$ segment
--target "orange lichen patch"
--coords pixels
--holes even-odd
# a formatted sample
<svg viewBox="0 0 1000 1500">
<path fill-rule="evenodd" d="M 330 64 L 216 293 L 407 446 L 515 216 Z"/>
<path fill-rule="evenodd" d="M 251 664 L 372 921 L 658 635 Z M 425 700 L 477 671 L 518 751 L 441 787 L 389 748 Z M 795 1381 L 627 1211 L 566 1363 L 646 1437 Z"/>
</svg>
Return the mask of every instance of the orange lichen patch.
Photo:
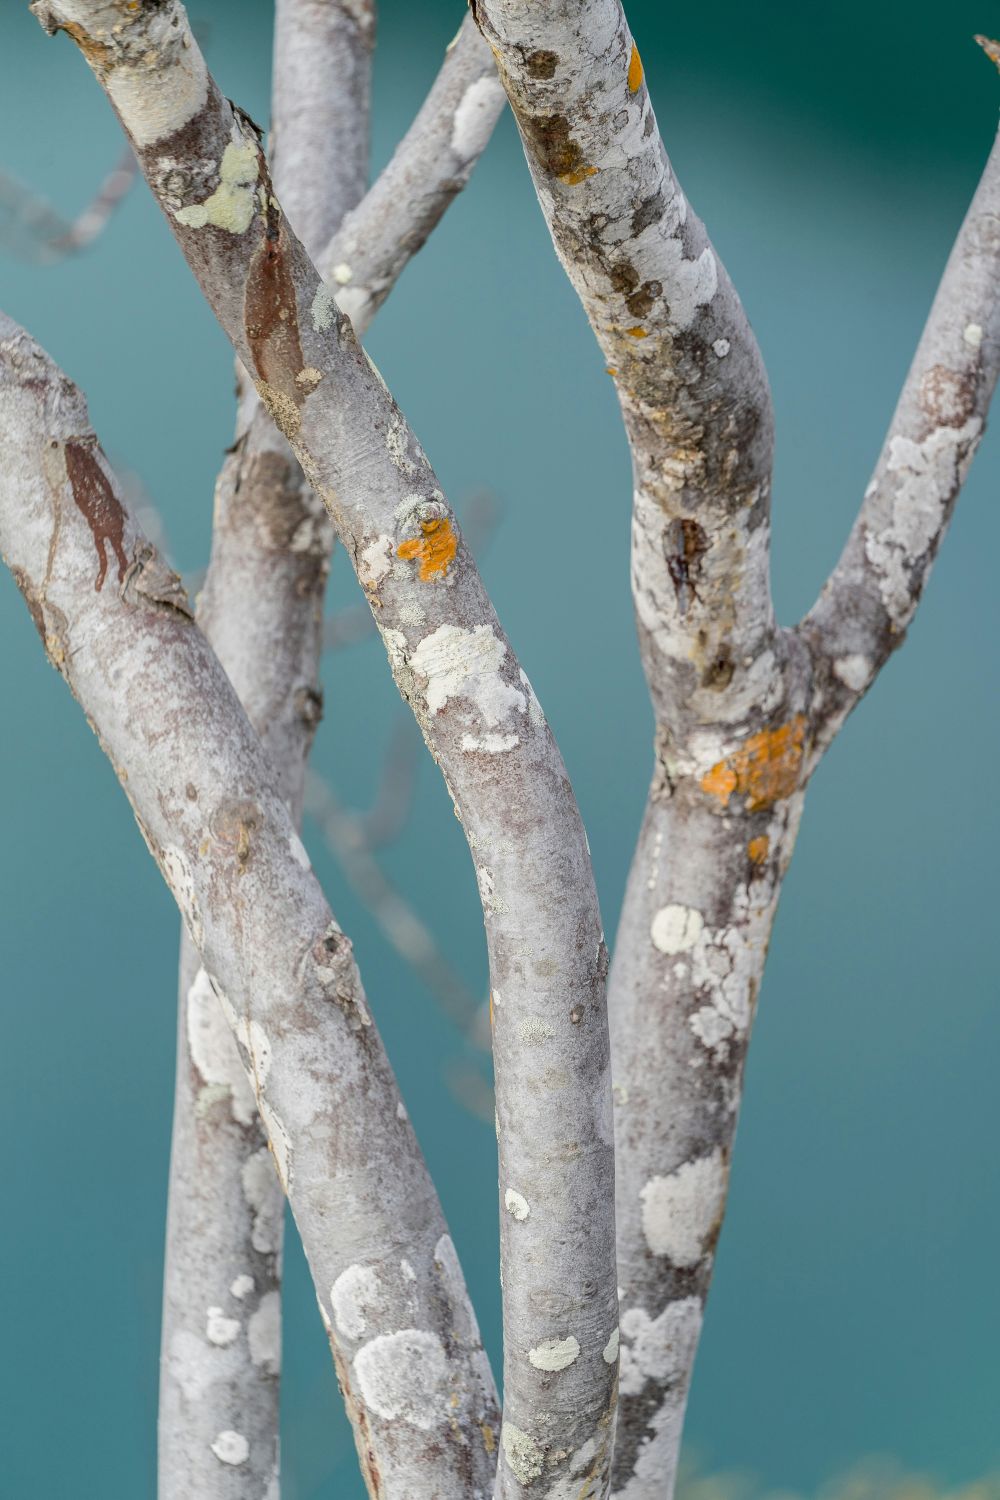
<svg viewBox="0 0 1000 1500">
<path fill-rule="evenodd" d="M 747 852 L 752 864 L 759 866 L 765 862 L 769 853 L 770 841 L 769 836 L 765 835 L 750 840 L 747 846 Z"/>
<path fill-rule="evenodd" d="M 643 339 L 649 336 L 648 331 L 640 326 L 635 326 L 625 330 L 626 334 L 630 337 L 637 339 Z"/>
<path fill-rule="evenodd" d="M 596 174 L 598 170 L 595 166 L 582 166 L 580 168 L 561 174 L 559 179 L 565 184 L 571 186 L 577 185 L 586 178 Z"/>
<path fill-rule="evenodd" d="M 628 71 L 628 86 L 631 93 L 636 93 L 642 85 L 644 75 L 643 68 L 637 47 L 633 42 Z"/>
<path fill-rule="evenodd" d="M 616 367 L 606 367 L 606 373 L 610 376 L 616 376 L 618 372 Z"/>
<path fill-rule="evenodd" d="M 403 560 L 420 560 L 419 580 L 426 582 L 444 577 L 457 552 L 457 538 L 450 520 L 446 517 L 436 517 L 420 522 L 422 537 L 407 540 L 398 547 L 397 554 Z"/>
<path fill-rule="evenodd" d="M 764 730 L 748 738 L 742 747 L 731 756 L 713 766 L 700 780 L 702 790 L 718 799 L 725 808 L 734 792 L 745 796 L 747 811 L 761 810 L 794 793 L 799 783 L 803 759 L 806 722 L 805 715 L 796 715 L 791 721 L 774 729 Z"/>
</svg>

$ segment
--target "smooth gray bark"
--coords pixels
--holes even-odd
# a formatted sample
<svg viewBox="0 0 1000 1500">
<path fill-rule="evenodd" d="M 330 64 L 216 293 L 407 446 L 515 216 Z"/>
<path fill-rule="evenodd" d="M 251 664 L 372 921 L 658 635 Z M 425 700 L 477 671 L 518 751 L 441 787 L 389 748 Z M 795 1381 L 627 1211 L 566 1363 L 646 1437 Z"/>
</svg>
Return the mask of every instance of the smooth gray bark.
<svg viewBox="0 0 1000 1500">
<path fill-rule="evenodd" d="M 131 803 L 144 838 L 174 894 L 212 990 L 228 1018 L 271 1149 L 253 1157 L 239 1184 L 253 1213 L 251 1243 L 259 1258 L 274 1254 L 273 1195 L 261 1193 L 276 1164 L 308 1258 L 370 1490 L 395 1500 L 432 1493 L 456 1499 L 489 1492 L 498 1419 L 490 1371 L 439 1204 L 364 996 L 351 948 L 326 904 L 265 755 L 228 678 L 192 619 L 183 590 L 135 525 L 91 429 L 80 393 L 16 324 L 0 317 L 0 548 L 24 596 L 50 656 L 80 702 Z M 211 1446 L 219 1465 L 256 1472 L 256 1432 L 235 1428 L 215 1433 Z M 229 1320 L 244 1321 L 240 1305 L 262 1264 L 252 1256 L 237 1271 L 220 1313 L 205 1312 L 223 1341 Z M 278 1329 L 259 1307 L 245 1334 L 259 1364 L 274 1362 Z M 183 1349 L 190 1400 L 215 1380 L 214 1350 Z M 196 1087 L 205 1108 L 228 1106 L 241 1125 L 249 1112 L 233 1085 L 214 1080 Z"/>
<path fill-rule="evenodd" d="M 136 147 L 143 170 L 207 298 L 311 482 L 326 503 L 376 614 L 394 673 L 444 773 L 473 854 L 484 909 L 493 993 L 504 1283 L 505 1403 L 497 1493 L 542 1495 L 585 1464 L 601 1489 L 610 1459 L 617 1372 L 610 1067 L 605 998 L 607 959 L 586 839 L 563 764 L 534 694 L 505 636 L 425 456 L 282 214 L 251 124 L 224 100 L 208 76 L 180 5 L 169 2 L 137 17 L 122 3 L 62 0 L 34 7 L 44 23 L 72 34 L 107 91 Z"/>
</svg>

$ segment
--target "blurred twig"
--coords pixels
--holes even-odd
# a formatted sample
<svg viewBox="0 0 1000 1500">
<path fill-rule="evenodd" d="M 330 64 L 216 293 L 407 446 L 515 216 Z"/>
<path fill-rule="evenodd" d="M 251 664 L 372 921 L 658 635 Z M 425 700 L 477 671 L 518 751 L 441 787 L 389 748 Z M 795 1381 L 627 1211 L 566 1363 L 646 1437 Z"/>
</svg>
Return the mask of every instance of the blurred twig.
<svg viewBox="0 0 1000 1500">
<path fill-rule="evenodd" d="M 116 209 L 127 194 L 137 176 L 137 164 L 129 149 L 102 182 L 95 196 L 75 219 L 67 221 L 42 197 L 7 173 L 0 172 L 0 248 L 21 259 L 36 264 L 52 264 L 79 253 L 94 242 L 107 226 Z"/>
</svg>

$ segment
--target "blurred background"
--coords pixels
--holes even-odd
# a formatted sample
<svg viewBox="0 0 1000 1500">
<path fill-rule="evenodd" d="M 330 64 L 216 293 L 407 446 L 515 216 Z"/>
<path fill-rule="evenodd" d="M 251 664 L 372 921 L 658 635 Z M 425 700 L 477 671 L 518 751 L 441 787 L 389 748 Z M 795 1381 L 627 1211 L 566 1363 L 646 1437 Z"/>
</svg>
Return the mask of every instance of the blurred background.
<svg viewBox="0 0 1000 1500">
<path fill-rule="evenodd" d="M 987 436 L 909 642 L 843 732 L 814 781 L 776 932 L 753 1045 L 729 1209 L 689 1408 L 691 1497 L 758 1493 L 914 1496 L 1000 1490 L 998 1246 L 996 900 L 1000 445 Z M 94 737 L 43 653 L 7 573 L 0 577 L 4 733 L 0 736 L 0 940 L 3 972 L 0 1495 L 121 1499 L 154 1494 L 159 1304 L 174 1046 L 176 914 Z M 995 133 L 1000 81 L 970 35 L 1000 26 L 997 4 L 925 0 L 679 7 L 634 0 L 629 12 L 673 163 L 741 292 L 769 364 L 777 411 L 774 566 L 778 613 L 789 623 L 807 608 L 836 557 L 861 497 L 941 270 Z M 558 735 L 587 822 L 609 934 L 613 930 L 650 770 L 650 716 L 634 643 L 628 587 L 629 466 L 609 379 L 548 240 L 508 118 L 472 181 L 380 314 L 368 344 L 458 507 L 480 535 L 486 583 Z M 47 40 L 24 6 L 4 4 L 0 29 L 0 306 L 26 325 L 85 390 L 108 456 L 161 515 L 172 559 L 195 583 L 208 555 L 213 480 L 232 427 L 231 355 L 141 183 L 86 252 L 53 258 L 51 239 L 85 207 L 123 150 L 117 125 L 72 44 Z M 380 646 L 336 628 L 315 765 L 343 809 L 383 811 L 384 766 L 417 768 L 402 830 L 375 857 L 438 945 L 430 986 L 386 943 L 353 855 L 358 827 L 316 787 L 305 839 L 340 921 L 353 936 L 368 991 L 453 1228 L 496 1369 L 500 1368 L 496 1180 L 488 1066 L 474 1012 L 487 984 L 481 918 L 469 859 L 438 775 L 401 716 Z M 286 1500 L 355 1500 L 363 1491 L 295 1233 L 288 1239 L 283 1434 Z M 373 170 L 384 163 L 424 94 L 463 12 L 458 2 L 383 0 L 376 62 Z M 191 13 L 223 91 L 266 121 L 271 10 L 268 0 L 192 0 Z M 351 634 L 359 597 L 344 557 L 336 558 L 331 603 Z M 517 547 L 519 520 L 530 513 L 540 547 Z"/>
</svg>

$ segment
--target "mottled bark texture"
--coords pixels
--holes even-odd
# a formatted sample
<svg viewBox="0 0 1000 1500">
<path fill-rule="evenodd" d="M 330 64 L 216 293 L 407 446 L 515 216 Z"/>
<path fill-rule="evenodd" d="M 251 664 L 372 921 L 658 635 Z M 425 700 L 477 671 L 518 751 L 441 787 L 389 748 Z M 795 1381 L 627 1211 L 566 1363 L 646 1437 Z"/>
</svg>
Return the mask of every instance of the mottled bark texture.
<svg viewBox="0 0 1000 1500">
<path fill-rule="evenodd" d="M 542 1495 L 584 1471 L 595 1493 L 606 1489 L 617 1381 L 612 1139 L 605 993 L 607 958 L 584 831 L 563 764 L 529 682 L 518 666 L 426 458 L 280 211 L 252 125 L 223 99 L 206 71 L 181 7 L 168 0 L 154 9 L 82 0 L 36 5 L 49 27 L 70 30 L 111 98 L 137 150 L 144 173 L 216 315 L 330 513 L 375 611 L 396 678 L 444 772 L 473 854 L 485 916 L 493 992 L 504 1277 L 505 1405 L 497 1492 Z"/>
<path fill-rule="evenodd" d="M 122 783 L 149 848 L 171 888 L 205 967 L 203 982 L 226 1012 L 271 1149 L 251 1157 L 239 1185 L 253 1216 L 248 1252 L 220 1304 L 204 1309 L 212 1350 L 179 1350 L 190 1400 L 213 1383 L 215 1352 L 246 1338 L 253 1359 L 264 1368 L 277 1359 L 278 1329 L 267 1302 L 253 1297 L 275 1251 L 271 1157 L 289 1197 L 313 1276 L 370 1491 L 397 1500 L 430 1493 L 461 1500 L 490 1491 L 497 1416 L 491 1376 L 442 1213 L 366 1002 L 349 943 L 331 916 L 258 739 L 225 673 L 190 615 L 183 590 L 135 525 L 91 429 L 81 395 L 16 325 L 0 317 L 0 546 L 50 655 L 78 699 Z M 227 1070 L 229 1053 L 206 1055 L 201 1038 L 195 1108 L 231 1112 L 235 1128 L 247 1125 L 251 1099 Z M 256 1468 L 254 1429 L 232 1428 L 215 1433 L 210 1447 L 218 1464 L 247 1473 Z"/>
<path fill-rule="evenodd" d="M 632 452 L 634 475 L 632 579 L 642 657 L 657 718 L 656 769 L 619 927 L 609 997 L 614 1059 L 621 1371 L 614 1491 L 625 1500 L 664 1500 L 673 1490 L 687 1393 L 725 1200 L 748 1039 L 781 882 L 792 852 L 806 781 L 819 755 L 892 649 L 914 609 L 984 421 L 997 374 L 998 166 L 992 158 L 951 261 L 856 529 L 826 592 L 799 630 L 777 630 L 769 600 L 768 547 L 772 444 L 771 402 L 760 355 L 734 290 L 675 179 L 658 133 L 637 48 L 616 0 L 525 7 L 514 0 L 476 0 L 475 14 L 494 51 L 557 252 L 586 309 L 616 384 Z"/>
<path fill-rule="evenodd" d="M 280 1274 L 285 1199 L 267 1152 L 267 1140 L 224 1016 L 186 931 L 181 938 L 178 1047 L 168 1203 L 158 1438 L 159 1500 L 279 1500 Z M 241 372 L 240 420 L 216 488 L 212 554 L 197 616 L 260 737 L 296 826 L 301 820 L 305 765 L 320 712 L 319 666 L 323 603 L 334 530 L 289 448 Z M 328 0 L 279 0 L 276 7 L 271 136 L 274 173 L 302 236 L 321 247 L 364 191 L 368 157 L 368 113 L 374 18 L 371 8 Z M 254 1443 L 242 1466 L 220 1462 L 213 1439 L 221 1431 L 253 1432 Z M 266 1324 L 269 1343 L 263 1358 L 257 1331 Z"/>
</svg>

